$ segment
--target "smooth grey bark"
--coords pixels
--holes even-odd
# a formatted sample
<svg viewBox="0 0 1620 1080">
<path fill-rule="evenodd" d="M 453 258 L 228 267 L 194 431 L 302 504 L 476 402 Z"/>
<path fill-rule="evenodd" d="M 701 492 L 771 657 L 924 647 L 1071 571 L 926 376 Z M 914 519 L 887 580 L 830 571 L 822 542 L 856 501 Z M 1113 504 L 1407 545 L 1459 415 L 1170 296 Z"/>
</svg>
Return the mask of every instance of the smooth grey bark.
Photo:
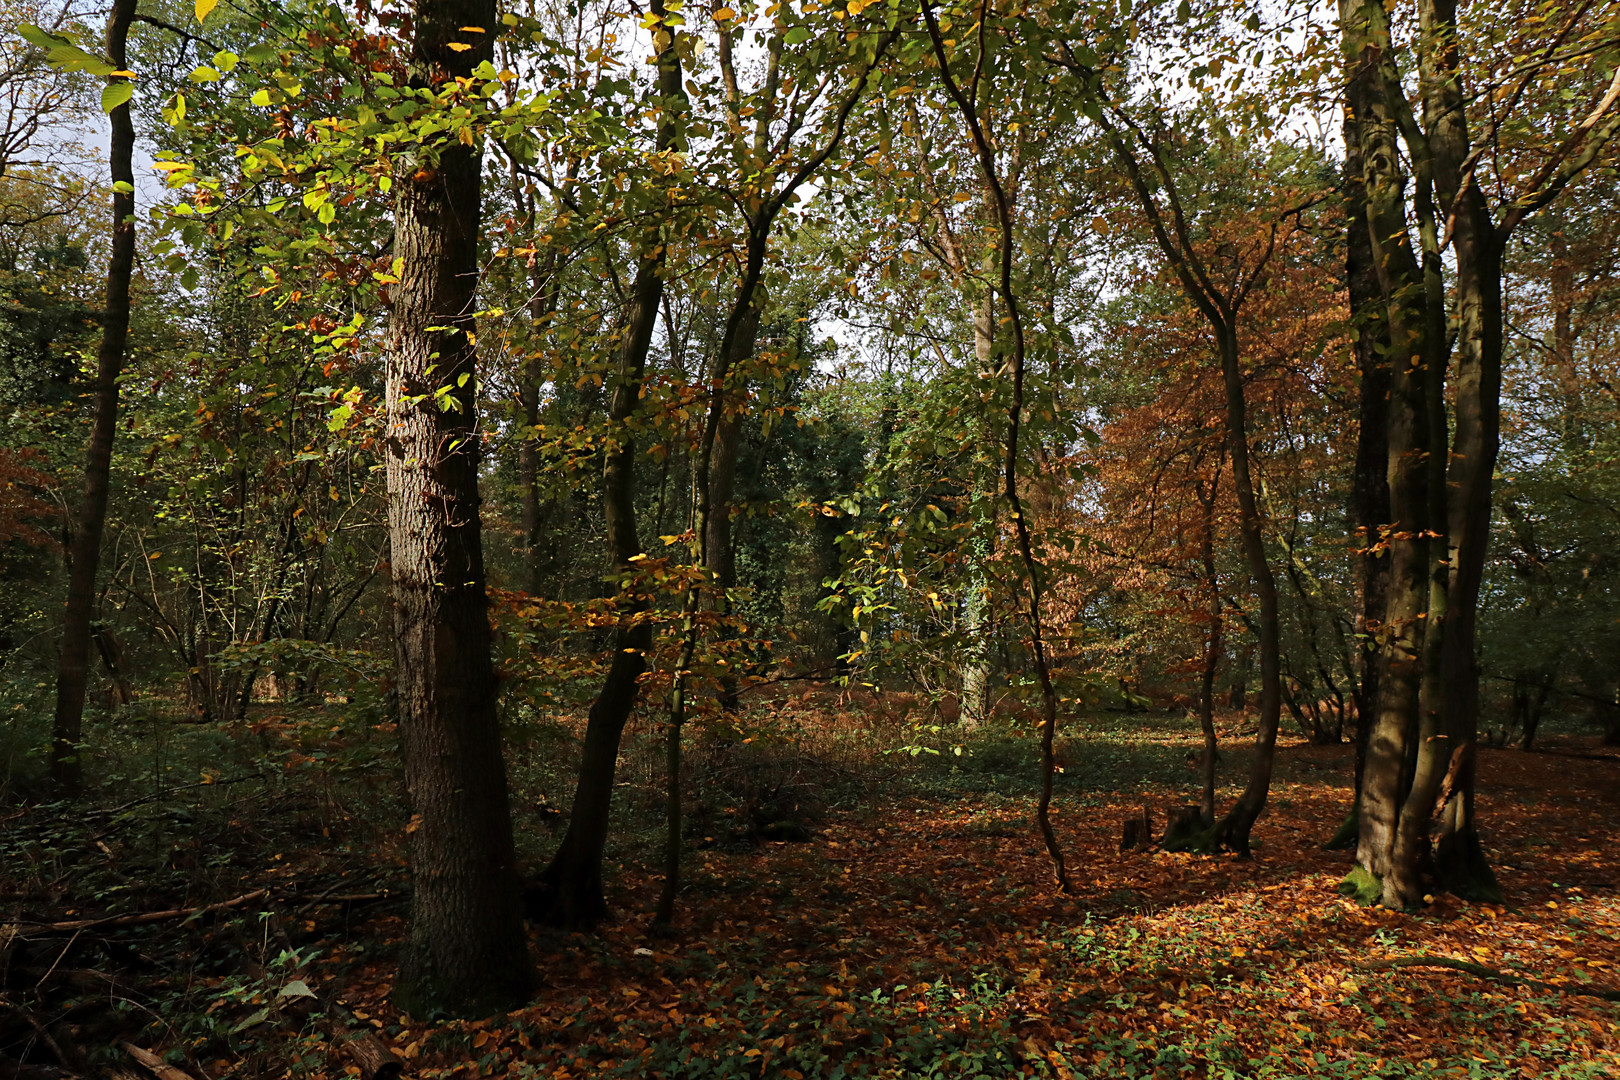
<svg viewBox="0 0 1620 1080">
<path fill-rule="evenodd" d="M 136 251 L 135 203 L 132 164 L 134 129 L 128 101 L 110 111 L 109 176 L 113 185 L 111 245 L 93 396 L 94 415 L 84 474 L 85 493 L 70 546 L 68 597 L 63 613 L 50 765 L 53 781 L 64 796 L 76 797 L 83 783 L 82 720 L 87 689 L 97 576 L 109 502 L 111 463 L 119 403 L 118 380 L 122 372 L 130 321 L 130 290 Z M 115 0 L 107 20 L 105 41 L 108 58 L 119 71 L 126 68 L 126 41 L 138 0 Z M 125 76 L 109 76 L 109 86 L 127 82 Z"/>
<path fill-rule="evenodd" d="M 524 931 L 496 699 L 481 536 L 474 324 L 481 214 L 481 148 L 449 139 L 422 146 L 423 160 L 400 167 L 395 176 L 395 257 L 401 261 L 400 280 L 393 291 L 392 348 L 388 354 L 386 464 L 399 727 L 411 821 L 407 827 L 413 884 L 410 927 L 401 962 L 397 997 L 413 1014 L 485 1014 L 521 1003 L 535 982 Z M 465 77 L 492 55 L 491 34 L 463 31 L 464 26 L 496 26 L 494 0 L 416 0 L 409 72 L 412 87 L 431 88 L 449 78 Z"/>
<path fill-rule="evenodd" d="M 1347 81 L 1344 132 L 1346 156 L 1343 174 L 1346 229 L 1346 285 L 1359 381 L 1357 446 L 1352 483 L 1352 516 L 1361 550 L 1358 566 L 1358 608 L 1354 619 L 1360 674 L 1354 696 L 1357 713 L 1355 769 L 1355 793 L 1359 800 L 1365 767 L 1368 742 L 1379 693 L 1384 658 L 1374 636 L 1384 617 L 1390 563 L 1382 542 L 1383 531 L 1390 521 L 1390 492 L 1388 474 L 1388 418 L 1391 387 L 1390 342 L 1372 240 L 1368 229 L 1366 179 L 1359 118 L 1371 111 L 1374 72 L 1365 64 L 1354 67 Z"/>
<path fill-rule="evenodd" d="M 1365 218 L 1350 225 L 1365 232 L 1384 310 L 1392 377 L 1386 415 L 1386 479 L 1389 495 L 1389 522 L 1380 540 L 1389 564 L 1383 613 L 1376 632 L 1380 640 L 1378 689 L 1367 737 L 1366 761 L 1359 806 L 1358 866 L 1380 883 L 1390 874 L 1401 808 L 1410 784 L 1410 759 L 1416 734 L 1425 624 L 1429 596 L 1427 586 L 1429 508 L 1427 457 L 1430 447 L 1424 373 L 1432 350 L 1421 271 L 1407 229 L 1406 178 L 1401 170 L 1397 120 L 1390 109 L 1388 80 L 1381 66 L 1382 9 L 1362 0 L 1341 0 L 1341 27 L 1353 83 L 1367 86 L 1367 93 L 1355 97 L 1347 123 L 1355 125 L 1362 157 Z"/>
</svg>

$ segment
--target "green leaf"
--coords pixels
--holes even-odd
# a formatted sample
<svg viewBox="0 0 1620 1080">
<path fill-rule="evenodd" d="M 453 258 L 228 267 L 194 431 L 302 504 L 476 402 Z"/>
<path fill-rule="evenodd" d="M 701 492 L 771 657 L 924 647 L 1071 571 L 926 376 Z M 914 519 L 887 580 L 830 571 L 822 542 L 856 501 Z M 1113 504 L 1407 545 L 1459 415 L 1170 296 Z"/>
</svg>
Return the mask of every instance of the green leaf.
<svg viewBox="0 0 1620 1080">
<path fill-rule="evenodd" d="M 199 83 L 218 81 L 221 77 L 221 73 L 213 67 L 208 65 L 200 65 L 189 74 L 191 81 Z"/>
<path fill-rule="evenodd" d="M 1176 18 L 1178 23 L 1185 23 L 1190 19 L 1191 15 L 1189 0 L 1181 0 L 1176 13 Z"/>
<path fill-rule="evenodd" d="M 93 76 L 105 77 L 119 70 L 103 59 L 71 45 L 63 45 L 49 51 L 46 58 L 53 66 L 66 71 L 82 71 Z"/>
<path fill-rule="evenodd" d="M 19 23 L 17 27 L 18 31 L 23 38 L 31 44 L 48 51 L 64 45 L 72 44 L 68 38 L 52 34 L 35 25 L 26 23 Z"/>
<path fill-rule="evenodd" d="M 116 193 L 125 194 L 133 194 L 135 190 L 133 184 L 126 181 L 116 181 L 113 185 L 113 189 Z"/>
<path fill-rule="evenodd" d="M 222 49 L 213 56 L 213 65 L 221 71 L 227 73 L 233 70 L 240 60 L 238 54 Z"/>
<path fill-rule="evenodd" d="M 231 1033 L 236 1034 L 262 1023 L 269 1018 L 269 1008 L 264 1008 L 256 1011 L 231 1028 Z"/>
<path fill-rule="evenodd" d="M 133 85 L 125 80 L 107 85 L 101 94 L 101 105 L 104 113 L 109 113 L 130 101 L 133 95 Z"/>
<path fill-rule="evenodd" d="M 788 30 L 784 38 L 785 45 L 797 45 L 808 40 L 813 36 L 811 31 L 806 27 L 800 26 L 796 26 Z"/>
</svg>

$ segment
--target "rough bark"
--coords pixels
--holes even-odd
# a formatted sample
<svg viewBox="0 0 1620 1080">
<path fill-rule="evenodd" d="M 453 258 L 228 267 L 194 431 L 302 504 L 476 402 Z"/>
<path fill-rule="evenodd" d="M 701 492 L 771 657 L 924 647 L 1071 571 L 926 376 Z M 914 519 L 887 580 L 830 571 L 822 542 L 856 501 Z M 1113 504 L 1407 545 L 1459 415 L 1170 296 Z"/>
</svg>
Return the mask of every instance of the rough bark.
<svg viewBox="0 0 1620 1080">
<path fill-rule="evenodd" d="M 109 177 L 115 188 L 112 198 L 112 234 L 102 326 L 93 391 L 94 414 L 85 467 L 85 494 L 70 547 L 68 596 L 62 623 L 51 756 L 51 775 L 61 793 L 72 798 L 80 792 L 84 775 L 81 757 L 82 721 L 88 678 L 96 581 L 109 501 L 111 463 L 119 400 L 118 384 L 126 349 L 130 318 L 130 288 L 136 251 L 135 210 L 132 164 L 134 132 L 129 102 L 110 112 Z M 137 0 L 114 0 L 106 28 L 107 57 L 120 71 L 126 68 L 126 43 Z M 109 76 L 109 85 L 126 81 L 124 76 Z"/>
<path fill-rule="evenodd" d="M 426 161 L 401 168 L 395 179 L 395 256 L 401 260 L 400 281 L 393 291 L 392 349 L 388 357 L 386 462 L 399 723 L 411 820 L 408 827 L 413 885 L 410 933 L 404 948 L 397 994 L 414 1014 L 482 1014 L 520 1003 L 534 982 L 523 928 L 491 655 L 479 508 L 474 326 L 481 205 L 481 148 L 452 141 L 424 146 Z M 495 26 L 494 0 L 417 0 L 409 71 L 413 86 L 431 87 L 450 77 L 465 77 L 492 53 L 489 34 L 465 32 L 463 26 Z"/>
</svg>

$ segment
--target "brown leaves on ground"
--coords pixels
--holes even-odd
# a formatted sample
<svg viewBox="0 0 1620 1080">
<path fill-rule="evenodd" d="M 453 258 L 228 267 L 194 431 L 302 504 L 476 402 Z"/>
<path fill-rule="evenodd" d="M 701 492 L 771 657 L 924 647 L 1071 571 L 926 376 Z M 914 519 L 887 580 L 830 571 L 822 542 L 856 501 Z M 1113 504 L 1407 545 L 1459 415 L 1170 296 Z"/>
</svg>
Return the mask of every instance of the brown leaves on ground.
<svg viewBox="0 0 1620 1080">
<path fill-rule="evenodd" d="M 1444 896 L 1416 915 L 1359 906 L 1336 892 L 1348 857 L 1320 849 L 1347 811 L 1350 747 L 1284 746 L 1255 860 L 1117 851 L 1119 821 L 1147 804 L 1180 804 L 1185 793 L 1165 785 L 1067 799 L 1056 820 L 1079 891 L 1059 896 L 1029 820 L 1029 800 L 998 794 L 913 798 L 830 818 L 815 842 L 739 852 L 693 852 L 677 936 L 651 937 L 645 916 L 657 879 L 626 865 L 619 878 L 636 886 L 613 899 L 625 918 L 599 935 L 540 941 L 545 987 L 530 1007 L 486 1022 L 431 1025 L 406 1018 L 393 1042 L 422 1075 L 722 1075 L 729 1060 L 733 1075 L 936 1075 L 1253 1075 L 1270 1068 L 1278 1075 L 1614 1075 L 1620 1064 L 1617 1006 L 1578 994 L 1590 986 L 1620 987 L 1620 866 L 1612 830 L 1620 805 L 1620 760 L 1568 744 L 1543 753 L 1484 751 L 1481 762 L 1481 814 L 1509 905 L 1473 905 Z M 1411 956 L 1451 957 L 1568 990 L 1561 994 L 1444 969 L 1363 970 L 1370 961 Z M 355 990 L 379 1025 L 391 1023 L 383 971 Z"/>
</svg>

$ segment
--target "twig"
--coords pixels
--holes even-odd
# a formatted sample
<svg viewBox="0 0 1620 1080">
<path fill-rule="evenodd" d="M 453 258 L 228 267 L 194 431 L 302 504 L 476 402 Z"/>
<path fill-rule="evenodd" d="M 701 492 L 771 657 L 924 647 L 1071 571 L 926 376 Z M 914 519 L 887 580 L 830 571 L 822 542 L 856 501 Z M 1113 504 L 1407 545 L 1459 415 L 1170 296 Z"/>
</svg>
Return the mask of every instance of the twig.
<svg viewBox="0 0 1620 1080">
<path fill-rule="evenodd" d="M 50 923 L 23 923 L 20 928 L 24 931 L 47 931 L 62 932 L 149 924 L 237 907 L 269 896 L 269 890 L 261 889 L 221 902 L 203 906 L 112 916 L 95 919 L 76 920 Z"/>
<path fill-rule="evenodd" d="M 1603 988 L 1588 988 L 1576 985 L 1568 986 L 1519 977 L 1511 973 L 1470 962 L 1447 957 L 1431 956 L 1409 956 L 1371 962 L 1356 966 L 1358 970 L 1371 971 L 1411 968 L 1430 968 L 1454 970 L 1474 975 L 1480 978 L 1574 996 L 1591 997 L 1611 1001 L 1620 1001 L 1620 990 Z"/>
</svg>

